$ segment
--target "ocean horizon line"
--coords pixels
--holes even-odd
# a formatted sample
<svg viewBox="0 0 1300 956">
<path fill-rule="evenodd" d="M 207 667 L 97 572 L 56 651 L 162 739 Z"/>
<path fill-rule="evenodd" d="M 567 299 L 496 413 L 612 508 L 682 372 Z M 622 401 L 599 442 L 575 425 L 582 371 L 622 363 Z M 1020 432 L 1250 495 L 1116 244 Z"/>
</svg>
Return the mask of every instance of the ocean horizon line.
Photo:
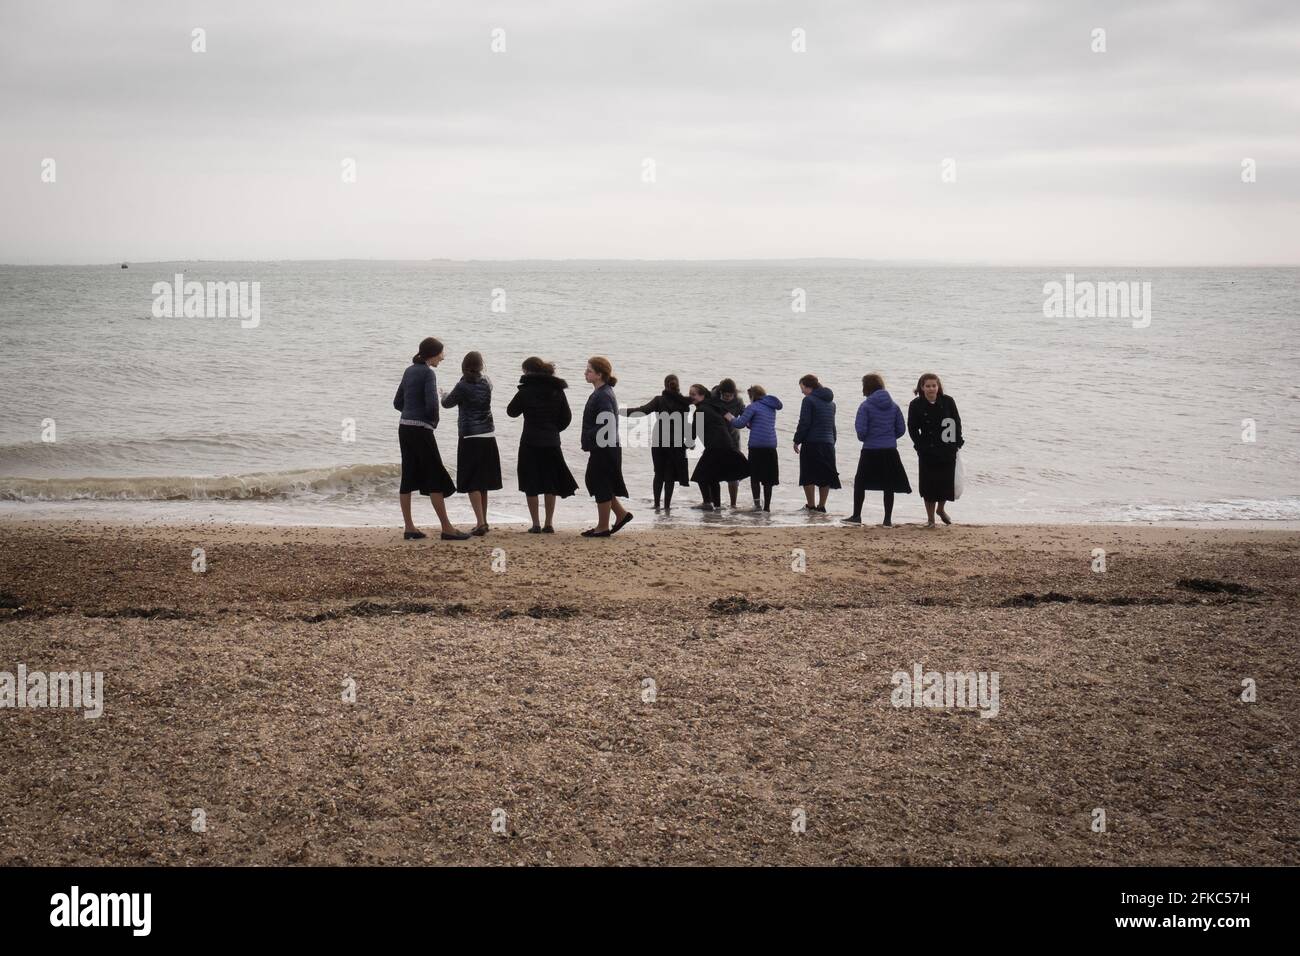
<svg viewBox="0 0 1300 956">
<path fill-rule="evenodd" d="M 482 264 L 620 264 L 627 263 L 676 265 L 743 264 L 768 265 L 800 263 L 912 268 L 1026 269 L 1158 269 L 1181 270 L 1214 269 L 1300 269 L 1300 262 L 1229 263 L 1213 262 L 1187 263 L 1150 262 L 1136 263 L 1061 260 L 1025 261 L 910 259 L 892 259 L 822 256 L 803 257 L 701 258 L 589 257 L 461 258 L 444 257 L 402 258 L 329 257 L 325 258 L 238 258 L 118 259 L 88 262 L 0 262 L 0 268 L 78 268 L 136 266 L 162 266 L 213 263 L 300 264 L 360 263 L 381 264 L 442 264 L 459 265 Z"/>
</svg>

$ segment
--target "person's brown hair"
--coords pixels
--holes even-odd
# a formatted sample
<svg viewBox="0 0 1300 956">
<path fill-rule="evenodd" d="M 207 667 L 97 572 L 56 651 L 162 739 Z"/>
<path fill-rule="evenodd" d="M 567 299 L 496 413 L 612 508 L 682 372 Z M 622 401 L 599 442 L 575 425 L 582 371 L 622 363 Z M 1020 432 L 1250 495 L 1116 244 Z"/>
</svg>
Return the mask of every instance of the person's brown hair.
<svg viewBox="0 0 1300 956">
<path fill-rule="evenodd" d="M 462 373 L 465 378 L 471 382 L 478 381 L 481 377 L 484 366 L 483 356 L 477 351 L 470 351 L 464 357 L 462 361 Z"/>
<path fill-rule="evenodd" d="M 444 349 L 443 344 L 437 339 L 433 337 L 427 337 L 419 343 L 417 354 L 412 357 L 412 363 L 422 363 L 442 353 Z"/>
<path fill-rule="evenodd" d="M 709 389 L 704 385 L 696 383 L 690 386 L 687 393 L 693 392 L 698 393 L 702 398 L 707 399 L 710 395 Z"/>
<path fill-rule="evenodd" d="M 588 359 L 588 363 L 594 371 L 601 375 L 605 383 L 612 387 L 617 384 L 617 379 L 612 372 L 612 366 L 610 362 L 606 357 L 600 356 L 594 356 Z"/>
<path fill-rule="evenodd" d="M 734 380 L 730 378 L 724 378 L 719 384 L 717 389 L 720 394 L 735 394 L 738 389 Z"/>
<path fill-rule="evenodd" d="M 885 383 L 882 376 L 878 373 L 873 372 L 863 376 L 862 382 L 863 392 L 863 396 L 868 396 L 877 391 L 885 388 Z"/>
<path fill-rule="evenodd" d="M 820 381 L 816 375 L 809 373 L 799 379 L 799 385 L 802 387 L 807 387 L 814 390 L 821 387 Z"/>
<path fill-rule="evenodd" d="M 764 388 L 761 385 L 755 384 L 749 387 L 747 391 L 748 397 L 750 398 L 751 402 L 756 401 L 767 394 Z"/>
<path fill-rule="evenodd" d="M 680 394 L 680 386 L 678 376 L 674 374 L 668 374 L 664 380 L 664 389 L 675 394 Z"/>
<path fill-rule="evenodd" d="M 922 395 L 923 387 L 926 381 L 933 379 L 938 385 L 938 390 L 936 398 L 944 396 L 943 386 L 940 379 L 937 374 L 928 372 L 922 374 L 918 380 L 917 386 L 914 390 L 914 394 L 918 396 Z"/>
<path fill-rule="evenodd" d="M 537 356 L 530 356 L 523 361 L 522 366 L 523 371 L 529 373 L 553 375 L 555 371 L 555 367 L 554 363 L 545 361 Z"/>
</svg>

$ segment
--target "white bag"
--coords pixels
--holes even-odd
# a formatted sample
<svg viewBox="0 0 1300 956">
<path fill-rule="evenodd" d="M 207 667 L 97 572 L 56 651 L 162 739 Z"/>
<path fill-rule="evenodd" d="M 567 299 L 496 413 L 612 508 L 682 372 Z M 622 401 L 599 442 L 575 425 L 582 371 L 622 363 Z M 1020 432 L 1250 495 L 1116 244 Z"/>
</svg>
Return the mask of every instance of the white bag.
<svg viewBox="0 0 1300 956">
<path fill-rule="evenodd" d="M 965 480 L 963 456 L 959 449 L 955 459 L 953 488 L 954 500 L 960 499 L 964 489 Z"/>
</svg>

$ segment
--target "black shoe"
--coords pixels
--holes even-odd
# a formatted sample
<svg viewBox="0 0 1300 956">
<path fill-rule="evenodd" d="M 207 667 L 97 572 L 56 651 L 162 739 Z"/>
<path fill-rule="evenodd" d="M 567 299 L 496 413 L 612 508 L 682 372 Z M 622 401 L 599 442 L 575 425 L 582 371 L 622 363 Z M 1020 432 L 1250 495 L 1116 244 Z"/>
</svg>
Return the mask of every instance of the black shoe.
<svg viewBox="0 0 1300 956">
<path fill-rule="evenodd" d="M 535 525 L 528 529 L 527 533 L 534 534 L 539 534 L 543 532 L 541 526 Z"/>
<path fill-rule="evenodd" d="M 404 532 L 404 539 L 407 540 L 423 539 L 428 536 L 422 531 L 417 530 L 415 531 L 408 531 Z"/>
<path fill-rule="evenodd" d="M 945 513 L 940 513 L 939 516 L 942 521 L 945 525 L 952 525 L 952 519 Z"/>
<path fill-rule="evenodd" d="M 610 530 L 611 535 L 619 530 L 633 519 L 634 515 L 630 512 L 626 512 L 623 517 L 616 522 Z"/>
<path fill-rule="evenodd" d="M 820 513 L 826 513 L 826 508 L 823 506 L 817 506 L 814 510 Z"/>
<path fill-rule="evenodd" d="M 598 531 L 597 529 L 593 528 L 580 533 L 582 537 L 593 538 L 605 538 L 611 536 L 611 531 L 609 530 Z"/>
<path fill-rule="evenodd" d="M 470 540 L 471 534 L 463 532 L 451 533 L 445 533 L 445 532 L 440 535 L 441 540 L 448 541 Z"/>
<path fill-rule="evenodd" d="M 851 515 L 843 518 L 841 520 L 846 523 L 861 524 L 862 520 L 860 516 L 855 515 Z"/>
<path fill-rule="evenodd" d="M 541 529 L 542 533 L 549 534 L 555 533 L 555 530 L 552 526 L 548 525 Z"/>
<path fill-rule="evenodd" d="M 484 524 L 485 525 L 478 526 L 471 530 L 470 534 L 474 536 L 478 536 L 480 537 L 486 534 L 490 529 L 488 525 Z"/>
</svg>

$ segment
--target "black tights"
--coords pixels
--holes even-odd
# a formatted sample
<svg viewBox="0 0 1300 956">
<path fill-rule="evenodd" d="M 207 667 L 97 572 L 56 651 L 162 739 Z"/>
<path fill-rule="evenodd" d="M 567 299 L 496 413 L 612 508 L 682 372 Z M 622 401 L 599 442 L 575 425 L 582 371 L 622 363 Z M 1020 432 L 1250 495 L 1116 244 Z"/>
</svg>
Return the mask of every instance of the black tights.
<svg viewBox="0 0 1300 956">
<path fill-rule="evenodd" d="M 665 508 L 670 506 L 674 491 L 675 484 L 675 480 L 666 480 L 656 476 L 653 481 L 655 508 L 659 507 L 660 500 L 662 494 L 663 506 Z"/>
<path fill-rule="evenodd" d="M 708 483 L 700 482 L 699 485 L 703 499 L 703 503 L 717 508 L 721 508 L 721 482 L 716 482 Z"/>
<path fill-rule="evenodd" d="M 892 512 L 894 504 L 894 491 L 883 491 L 884 515 L 884 524 L 890 524 L 892 520 Z M 865 488 L 854 487 L 854 505 L 853 518 L 860 519 L 865 496 Z"/>
<path fill-rule="evenodd" d="M 772 492 L 772 485 L 760 485 L 759 479 L 755 476 L 751 476 L 750 481 L 753 500 L 757 503 L 760 497 L 759 488 L 763 487 L 763 507 L 765 511 L 770 511 L 770 504 Z"/>
</svg>

